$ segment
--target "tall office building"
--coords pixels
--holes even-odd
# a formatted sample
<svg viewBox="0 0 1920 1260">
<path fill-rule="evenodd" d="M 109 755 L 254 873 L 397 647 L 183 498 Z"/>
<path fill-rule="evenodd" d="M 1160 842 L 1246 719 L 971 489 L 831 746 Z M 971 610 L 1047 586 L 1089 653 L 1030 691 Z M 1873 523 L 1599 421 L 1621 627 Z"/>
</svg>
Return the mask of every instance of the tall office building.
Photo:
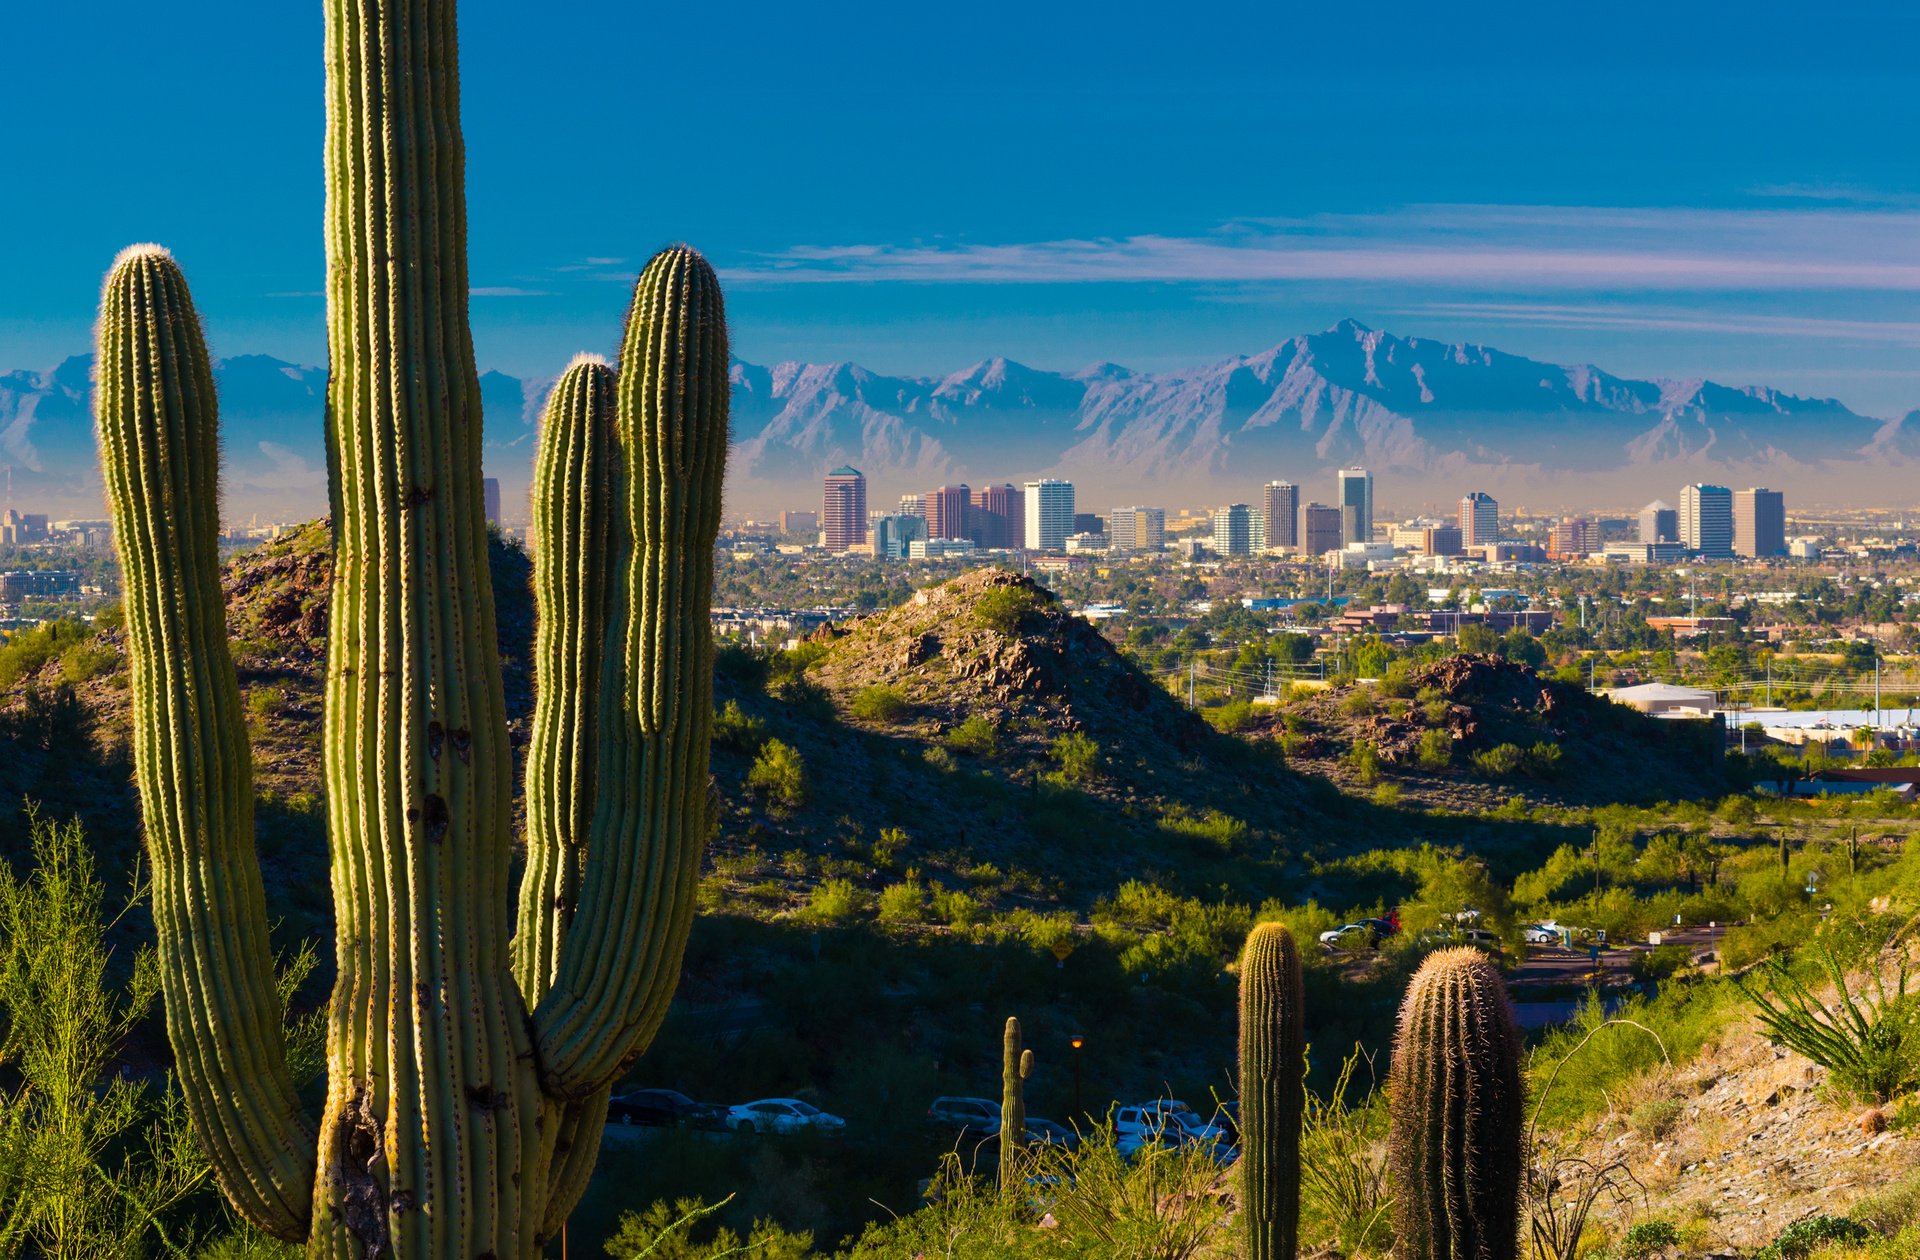
<svg viewBox="0 0 1920 1260">
<path fill-rule="evenodd" d="M 1499 542 L 1498 503 L 1492 496 L 1479 490 L 1466 495 L 1459 501 L 1457 522 L 1462 546 L 1469 547 Z"/>
<path fill-rule="evenodd" d="M 1642 543 L 1679 542 L 1679 512 L 1668 503 L 1657 499 L 1641 509 L 1638 519 L 1638 541 Z"/>
<path fill-rule="evenodd" d="M 1252 513 L 1248 505 L 1237 503 L 1216 508 L 1212 518 L 1213 546 L 1216 553 L 1225 556 L 1246 556 L 1252 551 Z"/>
<path fill-rule="evenodd" d="M 1549 556 L 1555 559 L 1569 559 L 1582 558 L 1601 550 L 1600 531 L 1597 523 L 1588 517 L 1569 517 L 1553 525 L 1550 535 Z"/>
<path fill-rule="evenodd" d="M 956 486 L 943 486 L 927 494 L 924 501 L 925 514 L 928 524 L 928 539 L 933 540 L 970 538 L 971 493 L 969 487 L 963 483 Z"/>
<path fill-rule="evenodd" d="M 1693 484 L 1682 488 L 1679 515 L 1680 540 L 1687 549 L 1706 558 L 1730 558 L 1733 554 L 1733 500 L 1731 491 L 1725 487 L 1706 484 Z"/>
<path fill-rule="evenodd" d="M 1447 557 L 1458 556 L 1463 553 L 1462 530 L 1455 526 L 1436 526 L 1424 529 L 1421 544 L 1421 550 L 1423 555 Z"/>
<path fill-rule="evenodd" d="M 878 558 L 909 558 L 913 541 L 925 541 L 927 521 L 920 515 L 891 514 L 876 517 L 872 523 L 872 539 L 874 555 Z"/>
<path fill-rule="evenodd" d="M 828 552 L 840 553 L 867 542 L 868 524 L 866 481 L 863 473 L 850 466 L 842 466 L 829 473 L 824 482 L 823 510 L 820 517 L 823 545 Z"/>
<path fill-rule="evenodd" d="M 1733 493 L 1733 550 L 1736 555 L 1747 557 L 1760 557 L 1781 555 L 1786 553 L 1784 498 L 1781 492 L 1765 488 L 1753 488 Z"/>
<path fill-rule="evenodd" d="M 779 517 L 781 532 L 790 534 L 817 535 L 820 528 L 820 520 L 819 513 L 813 510 L 782 510 Z"/>
<path fill-rule="evenodd" d="M 1271 481 L 1264 486 L 1262 492 L 1262 509 L 1265 525 L 1265 548 L 1291 548 L 1298 545 L 1299 487 L 1285 481 Z"/>
<path fill-rule="evenodd" d="M 1310 502 L 1302 506 L 1299 525 L 1300 548 L 1303 554 L 1317 558 L 1329 551 L 1339 550 L 1345 545 L 1343 512 L 1341 508 Z"/>
<path fill-rule="evenodd" d="M 1072 533 L 1075 513 L 1075 499 L 1073 482 L 1050 478 L 1026 482 L 1024 488 L 1025 529 L 1024 544 L 1028 550 L 1055 551 L 1063 549 L 1067 537 Z"/>
<path fill-rule="evenodd" d="M 1164 508 L 1137 506 L 1113 509 L 1108 522 L 1109 549 L 1115 552 L 1158 552 L 1164 548 L 1166 516 Z"/>
<path fill-rule="evenodd" d="M 926 515 L 925 496 L 915 493 L 908 493 L 900 496 L 898 514 L 903 515 L 915 516 L 924 519 Z"/>
<path fill-rule="evenodd" d="M 981 549 L 1011 549 L 1019 546 L 1024 527 L 1024 513 L 1022 509 L 1022 491 L 1010 484 L 1002 484 L 982 488 L 973 492 L 969 513 L 968 534 Z"/>
<path fill-rule="evenodd" d="M 500 483 L 497 478 L 483 478 L 483 498 L 485 519 L 491 524 L 498 526 L 502 523 L 502 500 Z"/>
<path fill-rule="evenodd" d="M 1372 474 L 1364 468 L 1355 467 L 1338 470 L 1339 497 L 1338 502 L 1342 518 L 1343 542 L 1367 542 L 1372 540 L 1374 491 Z"/>
</svg>

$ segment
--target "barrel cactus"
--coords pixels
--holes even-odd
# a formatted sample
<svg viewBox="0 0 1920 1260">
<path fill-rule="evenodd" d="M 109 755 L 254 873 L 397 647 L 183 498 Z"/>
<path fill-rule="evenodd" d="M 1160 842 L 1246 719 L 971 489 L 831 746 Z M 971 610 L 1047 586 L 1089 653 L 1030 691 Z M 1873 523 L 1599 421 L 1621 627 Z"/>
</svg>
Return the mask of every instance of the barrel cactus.
<svg viewBox="0 0 1920 1260">
<path fill-rule="evenodd" d="M 1279 923 L 1258 924 L 1246 942 L 1240 970 L 1240 1106 L 1242 1219 L 1248 1260 L 1292 1260 L 1296 1252 L 1300 1198 L 1300 1136 L 1304 1103 L 1304 995 L 1300 955 L 1290 931 Z"/>
<path fill-rule="evenodd" d="M 1518 1252 L 1519 1198 L 1523 1156 L 1521 1044 L 1502 977 L 1493 962 L 1477 948 L 1461 947 L 1430 954 L 1414 977 L 1402 1005 L 1390 1077 L 1390 1164 L 1397 1188 L 1395 1220 L 1401 1254 L 1409 1260 L 1514 1260 Z"/>
<path fill-rule="evenodd" d="M 326 1100 L 317 1118 L 304 1111 L 284 1063 L 261 882 L 253 851 L 250 764 L 218 581 L 218 423 L 208 353 L 180 270 L 163 249 L 137 246 L 117 260 L 102 295 L 96 404 L 105 478 L 125 577 L 136 769 L 150 851 L 168 1027 L 181 1089 L 223 1190 L 247 1220 L 328 1260 L 534 1257 L 565 1218 L 591 1173 L 609 1086 L 657 1032 L 678 977 L 710 815 L 711 569 L 727 443 L 728 359 L 724 309 L 713 269 L 685 246 L 656 255 L 637 283 L 618 367 L 576 362 L 550 403 L 536 491 L 539 699 L 529 763 L 528 865 L 515 936 L 509 890 L 513 788 L 482 500 L 480 398 L 470 339 L 454 4 L 449 0 L 327 0 L 329 380 L 327 426 L 334 554 L 323 734 L 338 971 L 329 1011 Z"/>
<path fill-rule="evenodd" d="M 1003 1188 L 1018 1186 L 1020 1176 L 1020 1158 L 1026 1150 L 1026 1119 L 1024 1087 L 1033 1070 L 1034 1058 L 1032 1050 L 1023 1048 L 1022 1028 L 1017 1017 L 1008 1017 L 1003 1036 L 1003 1093 L 1000 1138 L 1000 1178 Z"/>
</svg>

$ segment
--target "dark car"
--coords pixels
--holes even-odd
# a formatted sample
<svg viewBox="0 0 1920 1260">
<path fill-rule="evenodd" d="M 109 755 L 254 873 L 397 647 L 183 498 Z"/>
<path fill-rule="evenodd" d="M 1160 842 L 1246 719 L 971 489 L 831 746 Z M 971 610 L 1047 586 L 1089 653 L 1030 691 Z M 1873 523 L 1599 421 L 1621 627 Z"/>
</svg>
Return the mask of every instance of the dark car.
<svg viewBox="0 0 1920 1260">
<path fill-rule="evenodd" d="M 607 1117 L 610 1123 L 662 1127 L 721 1128 L 725 1109 L 715 1104 L 700 1103 L 676 1091 L 668 1089 L 645 1089 L 611 1098 Z"/>
</svg>

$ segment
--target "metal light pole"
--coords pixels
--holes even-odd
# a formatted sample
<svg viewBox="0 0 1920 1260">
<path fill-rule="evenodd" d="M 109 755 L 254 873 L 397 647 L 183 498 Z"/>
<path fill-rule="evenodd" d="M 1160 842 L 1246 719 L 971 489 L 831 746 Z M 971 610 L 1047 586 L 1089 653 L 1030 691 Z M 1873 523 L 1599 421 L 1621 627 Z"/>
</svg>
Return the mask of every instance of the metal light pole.
<svg viewBox="0 0 1920 1260">
<path fill-rule="evenodd" d="M 1073 1064 L 1074 1113 L 1076 1122 L 1083 1116 L 1082 1095 L 1081 1051 L 1084 1044 L 1084 1037 L 1075 1036 L 1070 1039 L 1070 1046 L 1073 1052 L 1072 1060 Z"/>
</svg>

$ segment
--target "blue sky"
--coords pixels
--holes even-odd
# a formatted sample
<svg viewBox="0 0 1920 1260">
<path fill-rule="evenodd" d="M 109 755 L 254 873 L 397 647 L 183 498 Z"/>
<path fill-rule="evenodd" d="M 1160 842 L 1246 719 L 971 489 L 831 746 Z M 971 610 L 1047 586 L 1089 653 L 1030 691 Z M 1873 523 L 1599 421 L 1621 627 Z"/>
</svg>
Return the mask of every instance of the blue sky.
<svg viewBox="0 0 1920 1260">
<path fill-rule="evenodd" d="M 939 373 L 997 353 L 1055 369 L 1106 359 L 1153 369 L 1257 350 L 1349 315 L 1398 332 L 1484 342 L 1544 358 L 1590 360 L 1619 373 L 1770 383 L 1886 416 L 1920 405 L 1920 97 L 1910 65 L 1920 14 L 1897 4 L 1257 5 L 1082 3 L 652 5 L 465 0 L 462 21 L 475 329 L 481 365 L 538 377 L 614 339 L 632 272 L 661 243 L 684 238 L 706 250 L 727 277 L 737 353 L 754 361 L 853 359 L 887 372 Z M 83 6 L 9 5 L 0 20 L 8 106 L 0 115 L 8 178 L 1 201 L 0 368 L 45 366 L 85 346 L 99 274 L 124 243 L 160 239 L 186 264 L 218 351 L 321 360 L 321 5 L 199 0 L 154 23 L 149 6 L 105 0 Z"/>
</svg>

